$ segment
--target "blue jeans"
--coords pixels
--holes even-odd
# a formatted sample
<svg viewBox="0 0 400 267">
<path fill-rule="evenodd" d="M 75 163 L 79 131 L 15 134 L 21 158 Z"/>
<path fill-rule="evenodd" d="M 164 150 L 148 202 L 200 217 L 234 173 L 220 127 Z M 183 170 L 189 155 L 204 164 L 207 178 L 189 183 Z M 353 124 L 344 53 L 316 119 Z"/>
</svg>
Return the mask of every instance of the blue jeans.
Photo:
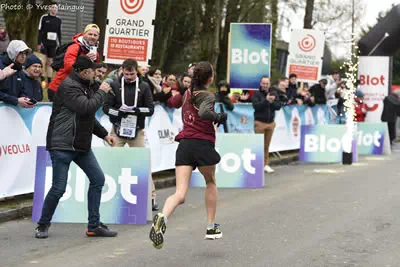
<svg viewBox="0 0 400 267">
<path fill-rule="evenodd" d="M 89 227 L 95 227 L 99 225 L 100 219 L 99 211 L 102 189 L 105 182 L 105 176 L 96 159 L 92 151 L 86 152 L 79 152 L 55 150 L 50 152 L 53 170 L 52 186 L 46 197 L 43 205 L 41 217 L 38 224 L 49 224 L 53 216 L 60 199 L 62 197 L 66 190 L 68 175 L 70 164 L 73 161 L 82 169 L 89 179 L 90 183 L 88 193 L 88 215 Z"/>
</svg>

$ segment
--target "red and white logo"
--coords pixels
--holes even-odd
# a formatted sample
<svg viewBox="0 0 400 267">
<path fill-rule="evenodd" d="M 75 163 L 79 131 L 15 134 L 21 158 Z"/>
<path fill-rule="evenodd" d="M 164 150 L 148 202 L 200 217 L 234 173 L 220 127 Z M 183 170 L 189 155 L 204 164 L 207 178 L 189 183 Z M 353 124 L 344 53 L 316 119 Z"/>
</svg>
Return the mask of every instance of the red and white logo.
<svg viewBox="0 0 400 267">
<path fill-rule="evenodd" d="M 307 34 L 307 36 L 300 41 L 298 43 L 299 48 L 303 51 L 306 52 L 311 52 L 316 46 L 316 40 L 313 35 L 309 34 Z"/>
<path fill-rule="evenodd" d="M 0 148 L 0 157 L 2 156 L 13 155 L 22 154 L 31 152 L 31 150 L 28 144 L 14 144 L 10 145 L 1 145 Z"/>
<path fill-rule="evenodd" d="M 120 0 L 120 3 L 121 7 L 125 13 L 132 15 L 137 13 L 142 9 L 145 0 Z"/>
</svg>

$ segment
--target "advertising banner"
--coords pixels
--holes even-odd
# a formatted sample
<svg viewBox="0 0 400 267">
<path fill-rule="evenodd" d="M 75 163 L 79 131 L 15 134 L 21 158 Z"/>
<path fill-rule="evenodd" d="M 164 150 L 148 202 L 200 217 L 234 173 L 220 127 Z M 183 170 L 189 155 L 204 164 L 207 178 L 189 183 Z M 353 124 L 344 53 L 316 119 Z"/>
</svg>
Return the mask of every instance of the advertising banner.
<svg viewBox="0 0 400 267">
<path fill-rule="evenodd" d="M 229 61 L 228 65 L 229 73 L 229 79 L 231 88 L 246 89 L 255 89 L 259 88 L 259 83 L 262 76 L 270 77 L 271 61 L 271 36 L 272 28 L 271 24 L 257 24 L 235 23 L 231 23 L 230 27 Z"/>
<path fill-rule="evenodd" d="M 358 76 L 360 89 L 364 94 L 364 103 L 367 107 L 367 114 L 364 122 L 370 122 L 372 123 L 381 122 L 381 116 L 383 109 L 383 101 L 391 89 L 390 70 L 391 72 L 391 62 L 390 57 L 370 56 L 359 57 Z"/>
<path fill-rule="evenodd" d="M 151 60 L 153 44 L 154 29 L 153 20 L 155 19 L 157 0 L 148 1 L 146 0 L 121 0 L 117 1 L 108 1 L 107 24 L 105 38 L 104 49 L 105 63 L 120 64 L 126 59 L 133 58 L 139 62 L 139 65 L 146 65 Z"/>
<path fill-rule="evenodd" d="M 36 161 L 36 146 L 46 146 L 47 129 L 52 108 L 51 104 L 40 103 L 31 109 L 25 109 L 0 103 L 0 117 L 4 126 L 0 132 L 0 197 L 4 197 L 29 193 L 33 193 Z M 146 120 L 145 137 L 145 146 L 151 150 L 151 171 L 154 172 L 175 168 L 175 154 L 178 144 L 174 140 L 175 136 L 183 127 L 180 109 L 170 109 L 163 105 L 156 105 L 154 115 Z M 276 113 L 275 121 L 276 125 L 270 148 L 271 152 L 299 149 L 300 145 L 299 130 L 301 125 L 331 123 L 326 106 L 316 106 L 312 108 L 300 106 L 286 106 Z M 228 112 L 228 133 L 253 134 L 254 121 L 253 116 L 254 110 L 251 104 L 235 104 L 234 112 Z M 102 125 L 110 132 L 112 127 L 108 116 L 100 109 L 95 115 Z M 106 147 L 105 141 L 93 136 L 92 147 Z M 223 131 L 223 126 L 218 129 Z M 220 108 L 218 103 L 216 109 Z"/>
<path fill-rule="evenodd" d="M 305 82 L 314 83 L 320 80 L 322 68 L 322 58 L 324 54 L 325 37 L 323 32 L 307 29 L 294 29 L 291 34 L 291 38 L 289 46 L 289 54 L 287 64 L 286 76 L 289 77 L 290 74 L 295 73 L 297 76 L 297 80 Z"/>
<path fill-rule="evenodd" d="M 376 155 L 391 154 L 390 142 L 389 138 L 388 129 L 387 123 L 357 123 L 357 147 L 359 155 Z"/>
<path fill-rule="evenodd" d="M 216 148 L 222 158 L 216 169 L 217 185 L 220 188 L 262 188 L 264 184 L 264 137 L 260 134 L 224 134 L 222 133 L 217 135 Z M 192 176 L 190 183 L 190 186 L 195 187 L 205 187 L 205 182 L 203 177 L 197 169 Z"/>
<path fill-rule="evenodd" d="M 301 128 L 300 152 L 299 157 L 300 161 L 307 162 L 330 163 L 337 163 L 342 162 L 343 144 L 348 141 L 349 136 L 345 125 L 303 125 Z M 357 145 L 356 138 L 353 137 L 352 147 L 353 157 L 353 161 L 357 161 Z"/>
<path fill-rule="evenodd" d="M 151 220 L 150 197 L 150 151 L 146 148 L 94 148 L 93 151 L 99 163 L 105 174 L 105 184 L 101 199 L 100 213 L 102 222 L 112 224 L 146 224 L 147 220 Z M 52 222 L 73 223 L 87 223 L 88 214 L 87 209 L 87 193 L 89 184 L 89 180 L 83 171 L 72 162 L 69 173 L 67 188 L 65 193 L 60 201 L 55 214 L 54 214 Z M 38 147 L 37 153 L 35 186 L 32 219 L 36 223 L 40 218 L 41 212 L 45 197 L 51 188 L 53 171 L 50 156 L 44 147 Z M 110 164 L 112 158 L 118 158 Z"/>
</svg>

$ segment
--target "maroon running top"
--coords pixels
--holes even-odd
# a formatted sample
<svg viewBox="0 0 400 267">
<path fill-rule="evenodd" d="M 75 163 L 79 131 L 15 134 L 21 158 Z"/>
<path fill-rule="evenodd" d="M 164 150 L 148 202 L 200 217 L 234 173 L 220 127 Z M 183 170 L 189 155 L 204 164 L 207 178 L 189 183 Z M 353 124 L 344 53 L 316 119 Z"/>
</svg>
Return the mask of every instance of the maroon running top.
<svg viewBox="0 0 400 267">
<path fill-rule="evenodd" d="M 192 96 L 188 89 L 183 97 L 179 94 L 178 94 L 168 100 L 168 106 L 178 108 L 182 105 L 182 110 L 183 130 L 174 139 L 179 142 L 182 139 L 197 139 L 206 140 L 215 143 L 216 136 L 215 132 L 215 128 L 213 123 L 217 115 L 214 111 L 215 96 L 211 93 L 202 91 L 203 92 L 196 91 L 192 94 L 196 96 L 196 100 L 194 104 L 189 103 Z"/>
</svg>

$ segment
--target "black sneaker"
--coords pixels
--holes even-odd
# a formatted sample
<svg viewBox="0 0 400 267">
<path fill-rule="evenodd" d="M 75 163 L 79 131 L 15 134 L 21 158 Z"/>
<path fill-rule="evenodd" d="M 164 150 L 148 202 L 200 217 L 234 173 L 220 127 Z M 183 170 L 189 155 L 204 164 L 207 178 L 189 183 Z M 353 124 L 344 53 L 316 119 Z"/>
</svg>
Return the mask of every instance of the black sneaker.
<svg viewBox="0 0 400 267">
<path fill-rule="evenodd" d="M 158 205 L 155 199 L 153 199 L 152 202 L 152 211 L 158 211 L 159 209 Z"/>
<path fill-rule="evenodd" d="M 107 226 L 102 223 L 100 223 L 97 227 L 93 228 L 88 227 L 87 232 L 86 230 L 86 235 L 90 237 L 113 237 L 117 236 L 117 232 L 110 230 Z"/>
<path fill-rule="evenodd" d="M 223 235 L 219 227 L 221 225 L 217 224 L 214 224 L 214 229 L 207 229 L 207 230 L 205 238 L 206 240 L 210 240 L 221 239 Z"/>
<path fill-rule="evenodd" d="M 35 230 L 35 237 L 39 239 L 49 238 L 48 237 L 48 230 L 50 226 L 51 225 L 48 225 L 38 224 L 37 228 Z"/>
<path fill-rule="evenodd" d="M 159 213 L 154 216 L 153 221 L 153 222 L 149 236 L 149 237 L 152 242 L 154 247 L 160 250 L 163 246 L 164 240 L 164 235 L 166 231 L 165 216 L 161 213 Z"/>
</svg>

